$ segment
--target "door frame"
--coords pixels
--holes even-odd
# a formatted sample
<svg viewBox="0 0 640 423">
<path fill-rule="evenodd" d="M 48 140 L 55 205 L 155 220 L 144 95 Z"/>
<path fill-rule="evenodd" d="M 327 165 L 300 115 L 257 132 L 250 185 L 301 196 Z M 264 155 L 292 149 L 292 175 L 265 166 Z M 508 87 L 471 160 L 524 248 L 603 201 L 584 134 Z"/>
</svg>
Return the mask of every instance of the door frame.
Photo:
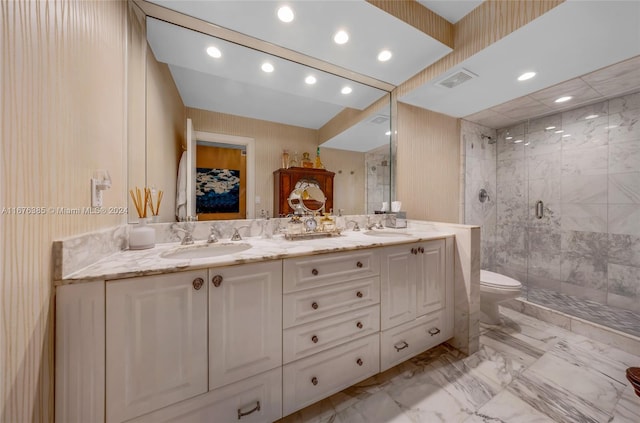
<svg viewBox="0 0 640 423">
<path fill-rule="evenodd" d="M 200 141 L 216 143 L 220 143 L 245 146 L 246 152 L 246 219 L 255 219 L 255 141 L 253 138 L 200 131 L 195 131 L 196 142 Z"/>
</svg>

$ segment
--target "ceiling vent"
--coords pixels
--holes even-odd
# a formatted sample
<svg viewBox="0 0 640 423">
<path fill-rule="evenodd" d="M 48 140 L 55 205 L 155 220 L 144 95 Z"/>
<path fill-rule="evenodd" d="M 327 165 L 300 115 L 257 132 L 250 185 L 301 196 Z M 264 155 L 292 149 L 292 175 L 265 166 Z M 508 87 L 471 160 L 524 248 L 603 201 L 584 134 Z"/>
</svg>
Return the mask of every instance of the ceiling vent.
<svg viewBox="0 0 640 423">
<path fill-rule="evenodd" d="M 381 115 L 376 115 L 372 120 L 371 118 L 370 123 L 379 124 L 383 124 L 389 121 L 389 117 Z"/>
<path fill-rule="evenodd" d="M 465 69 L 460 70 L 435 84 L 441 86 L 448 88 L 453 88 L 458 86 L 464 83 L 469 80 L 477 77 L 477 75 Z"/>
</svg>

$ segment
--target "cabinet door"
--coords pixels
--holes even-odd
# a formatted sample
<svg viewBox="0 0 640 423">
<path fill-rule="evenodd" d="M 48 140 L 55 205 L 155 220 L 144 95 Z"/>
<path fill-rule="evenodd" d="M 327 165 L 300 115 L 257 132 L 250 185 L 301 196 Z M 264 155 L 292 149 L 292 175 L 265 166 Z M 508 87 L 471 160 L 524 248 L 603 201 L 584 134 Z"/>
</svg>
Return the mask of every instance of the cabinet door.
<svg viewBox="0 0 640 423">
<path fill-rule="evenodd" d="M 417 289 L 417 316 L 421 316 L 444 308 L 446 303 L 445 246 L 445 239 L 440 239 L 421 243 L 417 247 L 417 273 L 416 277 Z"/>
<path fill-rule="evenodd" d="M 282 365 L 282 261 L 271 261 L 261 263 L 210 269 L 209 296 L 209 363 L 209 389 L 213 389 L 274 368 Z M 221 282 L 215 287 L 214 279 Z"/>
<path fill-rule="evenodd" d="M 107 310 L 106 337 L 106 386 L 106 422 L 121 422 L 207 391 L 207 294 L 206 271 L 192 271 L 108 282 L 106 289 Z"/>
<path fill-rule="evenodd" d="M 416 256 L 412 252 L 416 245 L 412 244 L 386 248 L 382 254 L 381 269 L 381 330 L 387 329 L 412 320 L 416 317 Z"/>
</svg>

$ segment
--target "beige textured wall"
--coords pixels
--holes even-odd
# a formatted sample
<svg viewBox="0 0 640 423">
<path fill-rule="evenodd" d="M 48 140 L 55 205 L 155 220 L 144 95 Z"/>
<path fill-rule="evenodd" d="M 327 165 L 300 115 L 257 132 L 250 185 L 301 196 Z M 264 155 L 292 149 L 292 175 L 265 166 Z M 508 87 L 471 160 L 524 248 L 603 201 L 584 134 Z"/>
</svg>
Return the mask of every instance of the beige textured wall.
<svg viewBox="0 0 640 423">
<path fill-rule="evenodd" d="M 273 172 L 281 167 L 281 156 L 284 149 L 288 149 L 291 155 L 297 150 L 301 159 L 303 152 L 308 151 L 314 158 L 317 145 L 317 130 L 310 129 L 232 115 L 213 112 L 191 108 L 187 108 L 187 117 L 192 119 L 195 130 L 206 132 L 248 137 L 255 139 L 256 165 L 256 195 L 260 196 L 261 202 L 255 206 L 256 213 L 263 209 L 272 214 L 273 208 Z"/>
<path fill-rule="evenodd" d="M 1 251 L 0 308 L 0 421 L 4 423 L 45 422 L 53 419 L 53 335 L 51 249 L 53 240 L 126 222 L 126 215 L 57 215 L 50 207 L 81 207 L 90 205 L 90 178 L 94 169 L 108 169 L 114 185 L 104 195 L 105 206 L 124 206 L 126 171 L 126 88 L 125 84 L 126 2 L 71 1 L 43 2 L 14 0 L 0 2 L 2 56 L 0 60 L 1 98 L 0 207 L 45 207 L 45 215 L 0 214 Z"/>
<path fill-rule="evenodd" d="M 453 223 L 457 223 L 459 218 L 459 207 L 460 123 L 458 119 L 399 102 L 397 119 L 398 131 L 397 164 L 397 200 L 401 201 L 408 218 Z"/>
<path fill-rule="evenodd" d="M 147 48 L 147 79 L 146 83 L 147 97 L 146 109 L 147 113 L 146 154 L 146 185 L 164 191 L 160 212 L 159 221 L 164 222 L 175 221 L 175 206 L 177 173 L 179 160 L 182 150 L 182 146 L 186 146 L 186 109 L 167 65 L 156 61 L 150 48 Z"/>
</svg>

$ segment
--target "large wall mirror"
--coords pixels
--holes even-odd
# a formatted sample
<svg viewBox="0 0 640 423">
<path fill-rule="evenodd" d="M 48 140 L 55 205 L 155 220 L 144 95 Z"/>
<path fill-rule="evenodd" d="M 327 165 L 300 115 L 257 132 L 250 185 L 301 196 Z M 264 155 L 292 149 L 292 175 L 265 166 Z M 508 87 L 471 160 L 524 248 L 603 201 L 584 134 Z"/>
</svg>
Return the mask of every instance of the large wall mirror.
<svg viewBox="0 0 640 423">
<path fill-rule="evenodd" d="M 334 211 L 349 214 L 373 213 L 385 201 L 390 201 L 392 188 L 391 125 L 391 96 L 387 91 L 279 57 L 190 28 L 187 20 L 180 20 L 180 25 L 144 13 L 132 3 L 132 40 L 140 39 L 129 52 L 130 108 L 144 108 L 144 125 L 135 121 L 129 127 L 129 187 L 148 186 L 164 192 L 158 222 L 176 221 L 176 205 L 182 201 L 178 181 L 180 161 L 184 150 L 195 146 L 196 152 L 205 151 L 218 158 L 225 155 L 216 149 L 230 150 L 231 162 L 227 173 L 212 172 L 207 178 L 222 177 L 213 184 L 219 187 L 243 177 L 250 179 L 240 189 L 247 198 L 240 212 L 220 214 L 217 218 L 255 218 L 264 213 L 274 217 L 274 172 L 283 166 L 283 151 L 288 150 L 290 161 L 299 164 L 305 152 L 314 160 L 318 146 L 322 162 L 327 170 L 335 173 L 333 200 Z M 140 113 L 129 110 L 130 120 L 140 118 Z M 193 168 L 180 174 L 191 178 Z M 130 220 L 135 222 L 137 215 L 130 213 Z M 196 210 L 192 203 L 188 209 Z"/>
</svg>

